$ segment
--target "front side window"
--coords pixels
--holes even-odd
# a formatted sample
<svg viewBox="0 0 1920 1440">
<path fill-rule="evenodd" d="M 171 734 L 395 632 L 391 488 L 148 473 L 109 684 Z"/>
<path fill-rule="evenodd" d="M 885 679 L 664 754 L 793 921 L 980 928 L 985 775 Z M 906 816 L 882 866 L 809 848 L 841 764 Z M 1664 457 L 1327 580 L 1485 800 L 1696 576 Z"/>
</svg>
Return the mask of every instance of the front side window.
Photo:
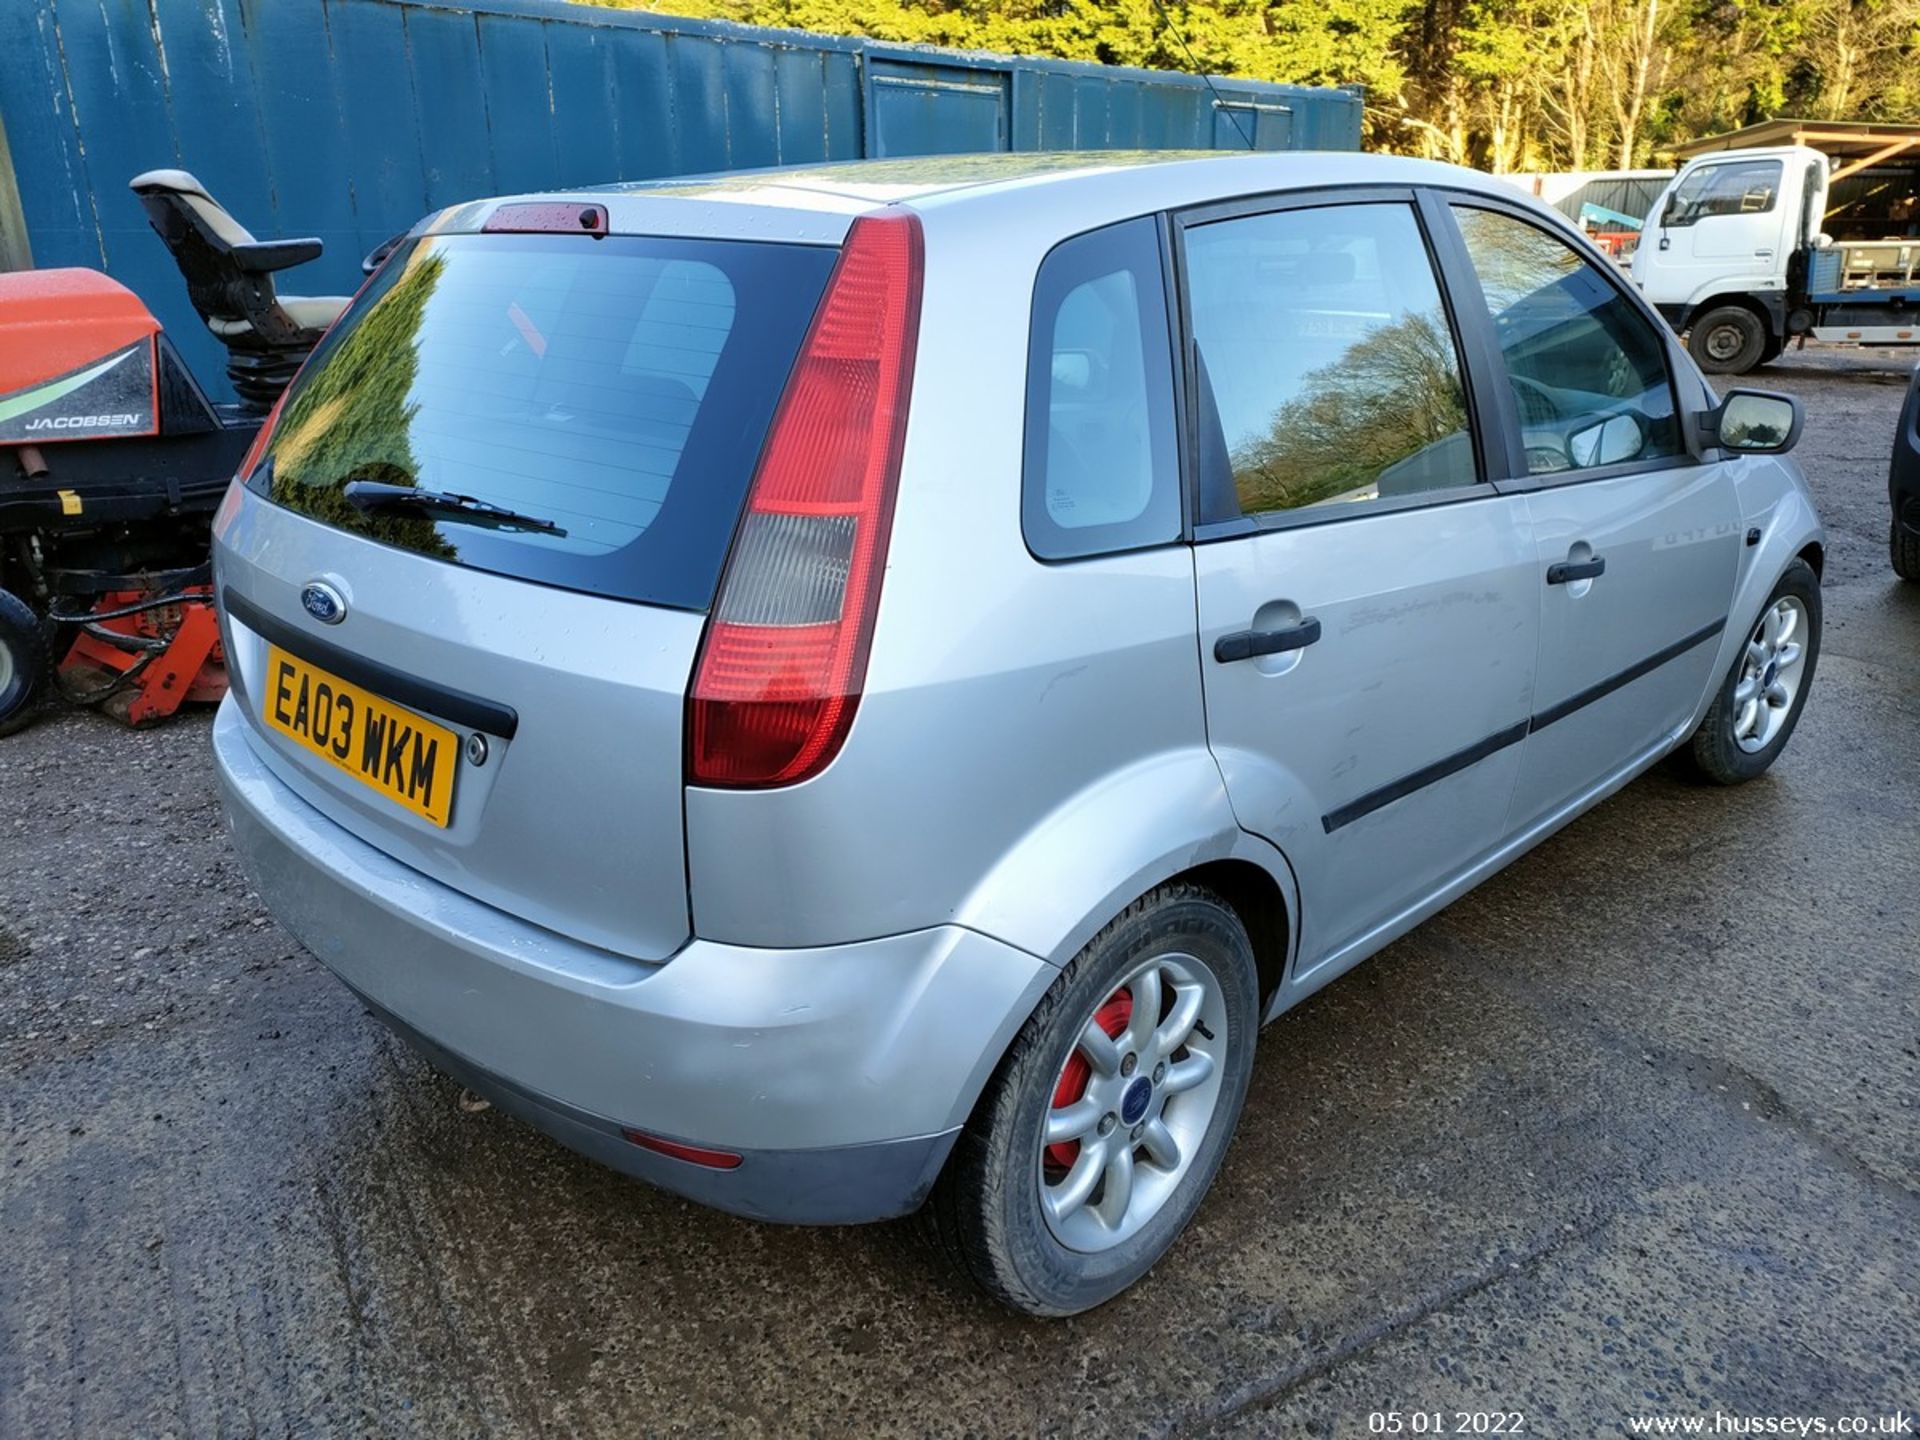
<svg viewBox="0 0 1920 1440">
<path fill-rule="evenodd" d="M 1562 240 L 1508 214 L 1457 205 L 1453 210 L 1489 308 L 1520 416 L 1529 474 L 1553 474 L 1678 455 L 1682 448 L 1665 348 L 1652 323 L 1620 290 Z"/>
<path fill-rule="evenodd" d="M 1036 281 L 1030 348 L 1023 493 L 1023 526 L 1030 549 L 1044 559 L 1062 559 L 1143 547 L 1176 540 L 1181 530 L 1178 464 L 1172 383 L 1172 352 L 1156 223 L 1145 217 L 1076 237 L 1057 246 L 1044 260 Z"/>
<path fill-rule="evenodd" d="M 1708 165 L 1696 170 L 1678 185 L 1668 203 L 1661 223 L 1668 227 L 1684 227 L 1711 216 L 1770 213 L 1777 201 L 1783 170 L 1782 161 L 1774 159 Z"/>
<path fill-rule="evenodd" d="M 1335 507 L 1472 486 L 1478 481 L 1457 349 L 1419 224 L 1407 203 L 1374 203 L 1287 210 L 1195 225 L 1185 238 L 1195 360 L 1198 481 L 1204 520 Z"/>
</svg>

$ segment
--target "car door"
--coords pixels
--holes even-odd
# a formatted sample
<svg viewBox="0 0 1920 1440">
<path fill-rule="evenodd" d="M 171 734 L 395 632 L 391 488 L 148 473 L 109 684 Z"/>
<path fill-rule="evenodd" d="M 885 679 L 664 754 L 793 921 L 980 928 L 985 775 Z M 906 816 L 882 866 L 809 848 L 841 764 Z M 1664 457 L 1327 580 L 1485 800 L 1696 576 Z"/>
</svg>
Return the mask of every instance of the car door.
<svg viewBox="0 0 1920 1440">
<path fill-rule="evenodd" d="M 1527 475 L 1504 483 L 1502 489 L 1528 492 L 1536 555 L 1534 586 L 1541 617 L 1534 709 L 1514 795 L 1514 824 L 1521 830 L 1576 802 L 1678 736 L 1706 693 L 1735 583 L 1741 527 L 1737 498 L 1727 468 L 1690 455 L 1677 404 L 1669 351 L 1657 321 L 1625 293 L 1614 273 L 1526 214 L 1480 198 L 1458 197 L 1448 206 L 1473 275 L 1455 288 L 1477 296 L 1492 322 L 1499 365 L 1512 392 Z"/>
<path fill-rule="evenodd" d="M 1501 843 L 1531 704 L 1540 607 L 1525 496 L 1502 496 L 1487 482 L 1471 385 L 1413 195 L 1385 191 L 1212 208 L 1177 217 L 1196 519 L 1195 565 L 1208 733 L 1239 823 L 1276 843 L 1293 863 L 1302 897 L 1299 973 L 1332 974 L 1392 937 L 1420 903 Z"/>
<path fill-rule="evenodd" d="M 1654 219 L 1662 265 L 1671 273 L 1687 272 L 1703 283 L 1750 272 L 1767 277 L 1783 262 L 1779 203 L 1784 164 L 1779 158 L 1735 158 L 1701 165 L 1679 183 Z"/>
</svg>

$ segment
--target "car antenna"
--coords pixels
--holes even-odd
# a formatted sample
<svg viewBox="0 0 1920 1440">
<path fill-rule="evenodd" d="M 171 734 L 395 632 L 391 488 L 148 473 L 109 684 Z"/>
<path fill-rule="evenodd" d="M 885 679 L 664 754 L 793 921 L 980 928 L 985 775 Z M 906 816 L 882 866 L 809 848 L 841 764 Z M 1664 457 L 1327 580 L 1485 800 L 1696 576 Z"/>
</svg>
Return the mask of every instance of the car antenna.
<svg viewBox="0 0 1920 1440">
<path fill-rule="evenodd" d="M 1200 64 L 1178 29 L 1174 25 L 1164 5 L 1161 0 L 1153 0 L 1154 8 L 1159 15 L 1163 25 L 1185 54 L 1193 70 L 1203 81 L 1211 94 L 1216 105 L 1224 112 L 1249 151 L 1253 151 L 1255 146 L 1252 138 L 1242 126 L 1233 109 L 1219 92 L 1212 78 Z"/>
</svg>

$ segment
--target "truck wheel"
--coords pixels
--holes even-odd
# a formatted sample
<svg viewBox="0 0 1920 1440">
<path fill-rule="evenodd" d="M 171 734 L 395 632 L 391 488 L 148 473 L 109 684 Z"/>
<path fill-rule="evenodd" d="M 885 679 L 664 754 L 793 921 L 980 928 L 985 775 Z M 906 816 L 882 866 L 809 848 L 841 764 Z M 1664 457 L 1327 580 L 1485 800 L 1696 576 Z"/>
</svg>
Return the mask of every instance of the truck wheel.
<svg viewBox="0 0 1920 1440">
<path fill-rule="evenodd" d="M 1689 351 L 1704 372 L 1711 374 L 1744 374 L 1762 362 L 1768 340 L 1767 328 L 1759 315 L 1741 305 L 1722 305 L 1714 308 L 1697 317 L 1690 326 L 1687 343 Z"/>
<path fill-rule="evenodd" d="M 42 623 L 32 609 L 10 592 L 0 588 L 0 737 L 24 727 L 44 686 L 48 671 L 48 656 Z"/>
</svg>

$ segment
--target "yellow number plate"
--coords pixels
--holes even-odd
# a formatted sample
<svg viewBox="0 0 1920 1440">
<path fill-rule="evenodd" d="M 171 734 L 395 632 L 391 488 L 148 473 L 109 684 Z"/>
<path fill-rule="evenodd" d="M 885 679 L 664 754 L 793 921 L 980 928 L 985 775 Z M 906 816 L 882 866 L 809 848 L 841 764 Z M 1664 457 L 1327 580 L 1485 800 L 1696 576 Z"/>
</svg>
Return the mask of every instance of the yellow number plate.
<svg viewBox="0 0 1920 1440">
<path fill-rule="evenodd" d="M 314 754 L 408 810 L 443 828 L 448 825 L 460 742 L 452 731 L 310 664 L 276 646 L 269 646 L 262 710 L 264 722 Z"/>
</svg>

